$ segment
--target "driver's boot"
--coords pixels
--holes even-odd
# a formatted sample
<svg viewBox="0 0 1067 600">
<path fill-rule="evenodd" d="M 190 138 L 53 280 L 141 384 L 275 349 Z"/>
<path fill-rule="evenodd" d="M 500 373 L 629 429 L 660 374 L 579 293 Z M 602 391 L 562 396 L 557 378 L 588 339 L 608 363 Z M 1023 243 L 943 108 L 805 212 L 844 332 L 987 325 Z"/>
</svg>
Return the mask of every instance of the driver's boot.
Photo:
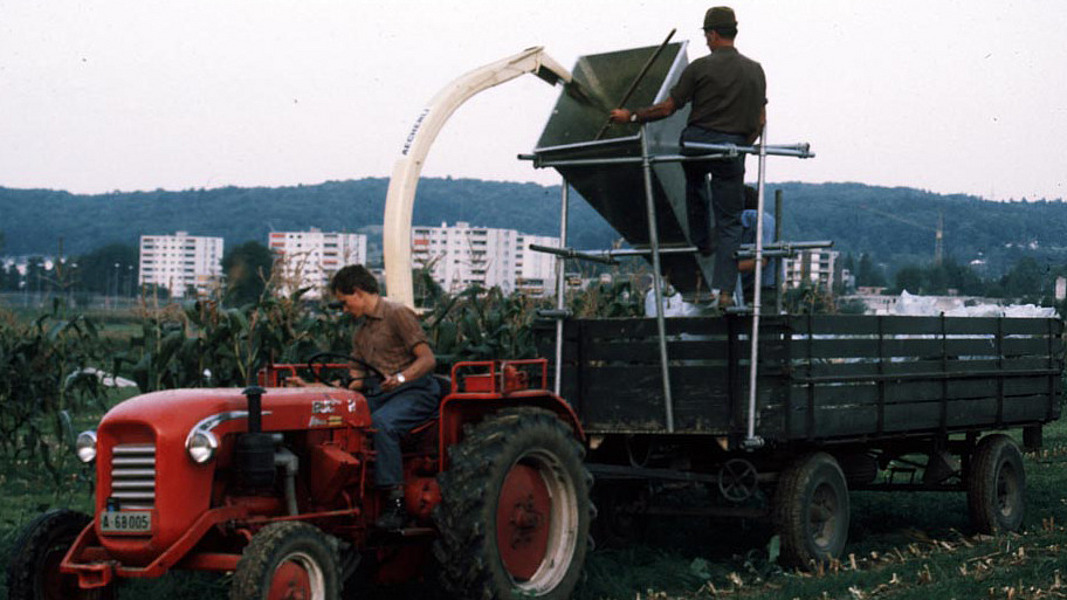
<svg viewBox="0 0 1067 600">
<path fill-rule="evenodd" d="M 398 486 L 390 489 L 387 499 L 383 506 L 383 510 L 375 521 L 375 525 L 378 529 L 386 531 L 394 531 L 402 529 L 407 520 L 406 510 L 404 504 L 404 495 L 402 486 Z"/>
</svg>

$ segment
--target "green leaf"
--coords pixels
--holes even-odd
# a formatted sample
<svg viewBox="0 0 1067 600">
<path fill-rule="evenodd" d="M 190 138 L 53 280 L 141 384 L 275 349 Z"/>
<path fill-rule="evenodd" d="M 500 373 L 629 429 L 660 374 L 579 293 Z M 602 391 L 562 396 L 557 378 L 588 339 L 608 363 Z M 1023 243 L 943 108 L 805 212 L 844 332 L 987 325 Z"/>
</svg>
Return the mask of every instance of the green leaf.
<svg viewBox="0 0 1067 600">
<path fill-rule="evenodd" d="M 69 324 L 69 321 L 57 321 L 49 330 L 46 337 L 49 342 L 55 342 L 59 335 L 65 331 Z"/>
<path fill-rule="evenodd" d="M 689 572 L 702 580 L 709 580 L 713 577 L 710 569 L 710 565 L 707 560 L 697 557 L 691 561 L 688 568 Z"/>
<path fill-rule="evenodd" d="M 780 556 L 780 545 L 781 543 L 779 535 L 774 535 L 770 540 L 767 545 L 768 563 L 775 564 Z"/>
</svg>

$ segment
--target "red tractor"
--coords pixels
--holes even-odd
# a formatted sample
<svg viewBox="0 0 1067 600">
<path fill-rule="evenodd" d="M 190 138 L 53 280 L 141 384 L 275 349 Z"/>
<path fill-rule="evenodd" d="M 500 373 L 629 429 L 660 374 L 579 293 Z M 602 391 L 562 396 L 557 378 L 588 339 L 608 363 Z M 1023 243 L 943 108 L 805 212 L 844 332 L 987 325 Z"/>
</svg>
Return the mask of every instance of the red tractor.
<svg viewBox="0 0 1067 600">
<path fill-rule="evenodd" d="M 385 500 L 371 484 L 375 462 L 369 405 L 361 394 L 338 387 L 288 388 L 279 386 L 294 366 L 272 366 L 260 376 L 263 386 L 238 389 L 185 389 L 144 394 L 119 404 L 105 415 L 96 431 L 81 434 L 77 450 L 82 461 L 96 461 L 95 516 L 55 509 L 30 522 L 18 539 L 9 571 L 9 600 L 111 598 L 122 579 L 159 577 L 174 569 L 232 572 L 231 599 L 329 599 L 360 592 L 351 588 L 356 581 L 387 583 L 418 577 L 424 566 L 435 563 L 446 591 L 458 598 L 567 598 L 577 582 L 585 559 L 591 515 L 590 478 L 583 464 L 584 433 L 569 405 L 545 388 L 546 362 L 534 360 L 457 363 L 440 404 L 440 417 L 415 429 L 404 443 L 406 507 L 412 521 L 400 532 L 382 532 L 372 526 Z M 320 376 L 326 364 L 307 365 Z"/>
</svg>

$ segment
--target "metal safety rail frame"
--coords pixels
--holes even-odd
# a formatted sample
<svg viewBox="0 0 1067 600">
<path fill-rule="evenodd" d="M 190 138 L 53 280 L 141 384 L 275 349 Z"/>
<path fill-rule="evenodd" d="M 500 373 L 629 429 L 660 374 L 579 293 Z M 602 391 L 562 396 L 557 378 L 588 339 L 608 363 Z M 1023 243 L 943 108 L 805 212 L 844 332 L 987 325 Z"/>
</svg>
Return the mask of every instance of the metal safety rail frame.
<svg viewBox="0 0 1067 600">
<path fill-rule="evenodd" d="M 652 164 L 706 161 L 752 154 L 759 156 L 757 194 L 758 198 L 756 240 L 755 247 L 743 249 L 743 255 L 755 258 L 755 281 L 762 281 L 762 259 L 766 256 L 763 241 L 766 160 L 768 156 L 811 158 L 815 156 L 808 144 L 779 145 L 757 144 L 751 145 L 686 143 L 685 149 L 705 152 L 697 155 L 668 154 L 652 155 L 650 148 L 647 124 L 642 124 L 640 134 L 641 156 L 626 157 L 547 160 L 537 155 L 520 155 L 520 159 L 531 160 L 536 168 L 640 164 L 642 168 L 649 237 L 649 249 L 605 251 L 598 254 L 579 252 L 567 247 L 570 184 L 565 176 L 562 183 L 560 249 L 531 245 L 532 250 L 555 254 L 557 258 L 557 306 L 555 311 L 542 311 L 541 315 L 556 319 L 555 368 L 554 390 L 558 395 L 561 391 L 563 352 L 563 320 L 569 316 L 565 304 L 565 276 L 564 261 L 568 258 L 614 263 L 614 256 L 651 255 L 654 295 L 657 308 L 656 317 L 667 433 L 673 433 L 675 428 L 663 305 L 661 253 L 697 253 L 697 247 L 660 249 L 655 204 L 652 187 Z M 763 441 L 755 435 L 759 322 L 761 311 L 760 285 L 756 285 L 751 309 L 752 322 L 747 431 L 743 446 L 750 448 L 762 447 Z M 776 244 L 770 254 L 782 256 L 801 246 L 797 244 Z M 803 247 L 825 247 L 830 242 L 812 242 Z M 766 140 L 767 130 L 765 125 L 761 139 Z"/>
</svg>

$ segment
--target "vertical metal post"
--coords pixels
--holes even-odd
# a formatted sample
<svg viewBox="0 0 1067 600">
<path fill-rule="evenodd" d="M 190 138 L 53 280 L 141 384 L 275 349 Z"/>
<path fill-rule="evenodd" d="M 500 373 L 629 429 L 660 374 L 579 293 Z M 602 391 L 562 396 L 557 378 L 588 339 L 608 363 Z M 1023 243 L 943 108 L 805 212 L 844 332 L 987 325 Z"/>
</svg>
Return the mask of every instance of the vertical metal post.
<svg viewBox="0 0 1067 600">
<path fill-rule="evenodd" d="M 565 274 L 565 258 L 561 254 L 556 258 L 557 274 L 557 308 L 559 312 L 556 322 L 556 346 L 554 391 L 557 396 L 561 395 L 563 348 L 563 334 L 564 324 L 562 314 L 566 307 L 565 300 L 566 281 Z M 562 182 L 561 211 L 560 248 L 567 248 L 568 217 L 569 211 L 569 184 L 565 177 Z"/>
<path fill-rule="evenodd" d="M 750 336 L 751 349 L 750 354 L 749 399 L 747 433 L 744 443 L 745 447 L 758 447 L 763 445 L 763 441 L 755 436 L 755 428 L 757 396 L 757 381 L 759 333 L 759 325 L 761 313 L 761 290 L 763 246 L 764 202 L 767 128 L 764 126 L 760 143 L 758 178 L 758 197 L 756 239 L 755 250 L 752 332 Z"/>
<path fill-rule="evenodd" d="M 781 258 L 777 258 L 776 263 L 775 275 L 776 305 L 775 310 L 778 315 L 782 314 L 783 310 L 784 296 L 784 267 L 785 261 Z M 782 233 L 783 193 L 781 189 L 775 190 L 775 242 L 780 242 Z"/>
<path fill-rule="evenodd" d="M 673 403 L 670 384 L 661 278 L 662 276 L 657 224 L 651 178 L 652 178 L 647 125 L 642 125 L 641 133 L 642 163 L 646 201 L 646 207 L 649 225 L 649 238 L 653 267 L 653 282 L 656 310 L 657 329 L 658 333 L 661 364 L 661 373 L 664 393 L 666 426 L 668 432 L 674 432 Z"/>
</svg>

